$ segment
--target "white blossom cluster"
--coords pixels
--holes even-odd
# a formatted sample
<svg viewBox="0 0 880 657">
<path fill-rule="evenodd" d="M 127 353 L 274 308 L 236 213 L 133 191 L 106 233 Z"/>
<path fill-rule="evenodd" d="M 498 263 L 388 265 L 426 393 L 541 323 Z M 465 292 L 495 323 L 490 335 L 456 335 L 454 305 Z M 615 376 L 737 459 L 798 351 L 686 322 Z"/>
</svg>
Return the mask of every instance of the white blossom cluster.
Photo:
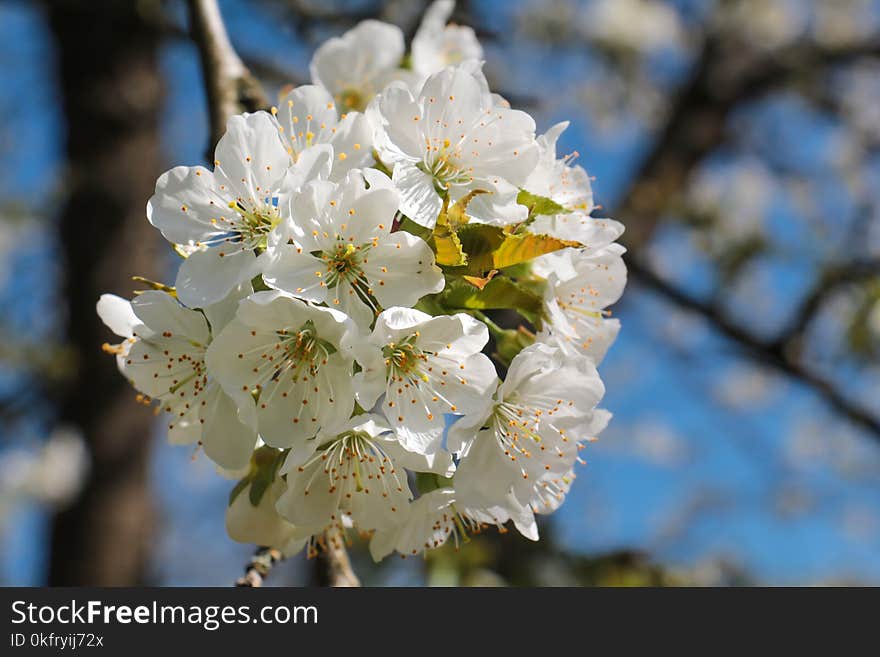
<svg viewBox="0 0 880 657">
<path fill-rule="evenodd" d="M 310 67 L 314 84 L 294 88 L 271 111 L 233 116 L 216 148 L 213 168 L 179 166 L 160 176 L 146 216 L 183 258 L 173 288 L 156 284 L 130 301 L 104 294 L 97 306 L 103 321 L 124 341 L 111 347 L 120 369 L 145 399 L 163 411 L 172 443 L 198 443 L 222 471 L 241 478 L 231 495 L 226 524 L 233 539 L 293 552 L 353 529 L 369 536 L 373 558 L 418 553 L 487 526 L 511 522 L 525 537 L 538 539 L 534 514 L 555 511 L 568 491 L 579 449 L 606 426 L 610 414 L 597 408 L 605 390 L 595 368 L 620 329 L 606 309 L 621 296 L 626 274 L 618 239 L 622 225 L 594 217 L 590 181 L 583 169 L 555 152 L 563 122 L 536 138 L 534 120 L 491 92 L 481 70 L 482 50 L 471 29 L 447 24 L 453 2 L 441 0 L 430 8 L 407 56 L 399 28 L 369 20 L 318 48 Z M 483 312 L 498 309 L 520 312 L 536 330 L 500 328 Z M 504 379 L 486 353 L 491 333 Z"/>
</svg>

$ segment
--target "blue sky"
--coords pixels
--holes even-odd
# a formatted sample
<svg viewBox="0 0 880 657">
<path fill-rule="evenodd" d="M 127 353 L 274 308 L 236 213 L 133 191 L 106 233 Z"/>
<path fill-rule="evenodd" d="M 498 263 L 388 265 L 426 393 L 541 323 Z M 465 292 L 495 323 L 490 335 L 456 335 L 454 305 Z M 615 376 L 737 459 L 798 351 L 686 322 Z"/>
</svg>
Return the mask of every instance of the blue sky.
<svg viewBox="0 0 880 657">
<path fill-rule="evenodd" d="M 880 448 L 832 415 L 818 398 L 797 384 L 751 367 L 724 339 L 650 295 L 631 286 L 617 312 L 625 328 L 601 369 L 608 391 L 605 404 L 616 418 L 599 443 L 590 447 L 570 497 L 553 521 L 560 539 L 573 550 L 594 552 L 622 547 L 644 549 L 663 562 L 686 567 L 707 559 L 725 558 L 769 583 L 812 583 L 842 576 L 880 584 L 880 486 Z M 48 35 L 38 13 L 24 3 L 2 3 L 0 17 L 7 36 L 0 44 L 0 106 L 9 126 L 0 145 L 0 197 L 25 201 L 41 211 L 52 210 L 51 200 L 59 190 L 61 129 L 51 76 Z M 160 582 L 224 584 L 236 575 L 248 548 L 227 541 L 223 527 L 223 502 L 230 485 L 215 475 L 203 458 L 193 463 L 189 449 L 169 447 L 158 434 L 152 479 L 162 509 L 156 571 Z M 611 206 L 646 146 L 645 135 L 637 126 L 608 136 L 578 114 L 575 103 L 536 112 L 540 131 L 565 117 L 573 120 L 562 141 L 562 151 L 579 150 L 582 164 L 595 176 L 598 200 Z M 169 88 L 162 133 L 168 165 L 200 163 L 207 135 L 205 108 L 196 54 L 190 45 L 176 41 L 163 48 L 162 65 Z M 17 290 L 0 293 L 5 323 L 50 332 L 45 318 L 52 294 L 52 243 L 28 243 Z M 11 585 L 41 582 L 46 522 L 41 509 L 22 505 L 7 520 L 0 544 L 0 582 Z M 296 71 L 305 72 L 311 47 L 271 20 L 258 20 L 239 0 L 222 3 L 236 45 Z M 558 93 L 584 72 L 585 62 L 575 56 L 524 49 L 503 70 L 519 87 L 547 94 Z M 751 108 L 746 119 L 769 127 L 784 125 L 784 139 L 799 145 L 795 156 L 822 161 L 826 150 L 822 118 L 805 114 L 782 102 Z M 793 296 L 805 287 L 809 267 L 802 262 L 767 262 L 762 273 L 774 295 Z M 690 291 L 706 294 L 716 283 L 698 254 L 686 254 L 678 265 Z M 807 239 L 792 229 L 791 208 L 775 204 L 768 219 L 784 240 Z M 738 378 L 757 389 L 745 404 L 732 402 L 727 387 Z M 674 228 L 658 234 L 656 249 L 682 250 L 683 235 Z M 508 4 L 477 3 L 496 26 L 504 29 Z M 187 550 L 205 556 L 195 573 L 178 563 Z M 489 48 L 488 68 L 501 68 L 492 60 L 518 50 L 502 44 Z M 802 444 L 813 431 L 820 437 L 805 450 Z M 10 305 L 25 288 L 30 301 Z M 16 382 L 0 371 L 0 387 Z M 679 71 L 671 64 L 666 73 L 674 80 Z"/>
</svg>

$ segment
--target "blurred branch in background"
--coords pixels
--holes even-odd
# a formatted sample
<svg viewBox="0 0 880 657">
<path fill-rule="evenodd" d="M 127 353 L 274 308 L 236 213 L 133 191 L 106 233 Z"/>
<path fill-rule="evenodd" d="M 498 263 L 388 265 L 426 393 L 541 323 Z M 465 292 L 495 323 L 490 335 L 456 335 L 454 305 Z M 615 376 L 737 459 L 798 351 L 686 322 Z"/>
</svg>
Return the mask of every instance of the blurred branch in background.
<svg viewBox="0 0 880 657">
<path fill-rule="evenodd" d="M 59 404 L 58 421 L 82 431 L 93 467 L 82 492 L 69 508 L 56 515 L 53 527 L 49 582 L 54 585 L 130 585 L 145 582 L 153 525 L 153 504 L 147 481 L 153 413 L 135 403 L 129 385 L 118 373 L 114 359 L 103 357 L 99 350 L 109 335 L 94 311 L 97 298 L 106 291 L 129 296 L 133 272 L 157 277 L 157 235 L 144 218 L 144 205 L 160 172 L 159 116 L 163 97 L 163 85 L 158 66 L 159 34 L 142 13 L 149 3 L 56 0 L 45 5 L 56 44 L 59 85 L 66 124 L 67 196 L 60 215 L 60 242 L 64 263 L 63 288 L 57 295 L 67 303 L 66 331 L 73 360 L 73 374 L 55 390 Z"/>
<path fill-rule="evenodd" d="M 236 586 L 254 588 L 261 587 L 275 564 L 282 559 L 281 553 L 277 550 L 264 547 L 258 547 L 251 559 L 245 568 L 245 574 L 236 581 Z"/>
<path fill-rule="evenodd" d="M 719 306 L 702 302 L 666 281 L 634 258 L 629 258 L 628 263 L 629 274 L 642 285 L 685 310 L 696 313 L 711 324 L 717 331 L 741 347 L 747 355 L 763 365 L 771 367 L 813 389 L 837 412 L 872 434 L 880 442 L 880 417 L 847 398 L 835 384 L 821 376 L 808 370 L 796 357 L 792 343 L 794 337 L 785 335 L 773 340 L 766 340 L 753 334 L 729 318 Z M 878 263 L 872 263 L 870 271 L 875 277 L 879 272 Z"/>
<path fill-rule="evenodd" d="M 210 142 L 206 159 L 213 161 L 213 148 L 225 132 L 228 119 L 234 115 L 268 108 L 268 101 L 260 84 L 253 76 L 232 47 L 216 0 L 187 0 L 192 37 L 198 46 L 210 117 Z"/>
<path fill-rule="evenodd" d="M 728 122 L 732 113 L 760 96 L 794 84 L 808 76 L 817 76 L 839 65 L 880 57 L 880 35 L 874 33 L 858 40 L 827 44 L 805 36 L 774 50 L 750 42 L 736 31 L 717 27 L 709 30 L 687 80 L 679 88 L 653 143 L 623 195 L 618 207 L 612 214 L 628 226 L 622 241 L 629 247 L 629 274 L 636 282 L 682 308 L 699 315 L 723 335 L 739 345 L 752 358 L 796 380 L 817 392 L 834 410 L 880 439 L 880 416 L 851 400 L 834 382 L 809 369 L 800 359 L 800 339 L 825 301 L 846 284 L 880 277 L 880 260 L 871 260 L 835 265 L 819 275 L 815 287 L 794 315 L 789 326 L 776 339 L 765 339 L 729 318 L 719 303 L 704 303 L 654 272 L 645 258 L 639 257 L 663 216 L 680 206 L 697 168 L 730 139 Z M 737 2 L 720 3 L 731 7 Z"/>
</svg>

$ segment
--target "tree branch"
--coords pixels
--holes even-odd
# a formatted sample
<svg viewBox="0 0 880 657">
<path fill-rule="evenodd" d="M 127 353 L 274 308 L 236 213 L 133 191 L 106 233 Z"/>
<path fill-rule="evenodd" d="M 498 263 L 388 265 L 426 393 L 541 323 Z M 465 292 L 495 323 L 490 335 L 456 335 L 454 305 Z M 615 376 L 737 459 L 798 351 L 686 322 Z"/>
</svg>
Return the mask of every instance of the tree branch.
<svg viewBox="0 0 880 657">
<path fill-rule="evenodd" d="M 238 587 L 261 587 L 265 579 L 275 564 L 282 560 L 282 554 L 277 550 L 266 547 L 259 547 L 251 558 L 246 567 L 244 576 L 238 579 L 235 584 Z"/>
<path fill-rule="evenodd" d="M 824 303 L 835 293 L 847 285 L 880 276 L 880 259 L 871 259 L 842 264 L 828 268 L 817 280 L 812 290 L 808 293 L 786 328 L 782 331 L 775 342 L 783 348 L 798 342 Z"/>
<path fill-rule="evenodd" d="M 208 159 L 213 160 L 213 148 L 225 131 L 228 119 L 233 115 L 267 108 L 268 101 L 259 83 L 250 72 L 232 47 L 216 0 L 188 0 L 191 34 L 198 47 L 201 61 L 210 117 L 210 142 Z"/>
<path fill-rule="evenodd" d="M 805 39 L 770 53 L 758 52 L 728 35 L 714 33 L 709 35 L 694 65 L 691 77 L 678 94 L 668 113 L 669 118 L 624 194 L 615 214 L 628 224 L 622 242 L 633 251 L 647 242 L 663 213 L 685 187 L 691 172 L 713 151 L 725 142 L 727 120 L 733 110 L 744 102 L 754 99 L 801 74 L 813 74 L 818 70 L 859 58 L 880 56 L 880 36 L 875 35 L 863 41 L 842 45 L 825 46 Z"/>
<path fill-rule="evenodd" d="M 628 274 L 644 287 L 660 295 L 684 309 L 700 315 L 722 334 L 742 348 L 746 354 L 762 365 L 768 366 L 815 391 L 835 410 L 871 434 L 875 440 L 880 441 L 880 418 L 846 397 L 832 382 L 809 370 L 796 360 L 788 346 L 777 340 L 768 341 L 754 335 L 728 318 L 717 306 L 706 303 L 688 295 L 664 280 L 652 270 L 632 257 L 628 257 Z"/>
</svg>

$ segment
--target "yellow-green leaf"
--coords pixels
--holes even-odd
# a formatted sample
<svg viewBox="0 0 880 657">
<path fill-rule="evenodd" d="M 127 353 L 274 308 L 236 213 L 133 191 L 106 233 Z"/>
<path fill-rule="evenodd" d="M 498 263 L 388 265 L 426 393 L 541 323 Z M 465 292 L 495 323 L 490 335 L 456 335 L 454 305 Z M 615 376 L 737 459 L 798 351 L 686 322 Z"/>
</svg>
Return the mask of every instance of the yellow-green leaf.
<svg viewBox="0 0 880 657">
<path fill-rule="evenodd" d="M 512 233 L 500 227 L 481 224 L 469 224 L 459 229 L 458 234 L 462 248 L 467 259 L 468 271 L 470 275 L 482 274 L 493 269 L 501 269 L 529 261 L 542 255 L 568 247 L 583 246 L 578 242 L 563 240 L 549 236 L 529 233 Z"/>
<path fill-rule="evenodd" d="M 258 506 L 262 497 L 271 485 L 284 459 L 285 452 L 264 445 L 252 454 L 248 473 L 237 483 L 230 493 L 229 500 L 229 506 L 250 484 L 249 501 L 252 506 Z"/>
<path fill-rule="evenodd" d="M 467 265 L 467 257 L 463 250 L 461 242 L 457 234 L 447 228 L 443 230 L 435 230 L 432 240 L 432 244 L 435 254 L 435 260 L 437 264 L 442 266 L 457 267 Z"/>
<path fill-rule="evenodd" d="M 517 197 L 517 203 L 526 206 L 529 210 L 529 218 L 541 215 L 553 215 L 572 212 L 560 204 L 547 197 L 533 194 L 523 189 L 519 193 Z"/>
<path fill-rule="evenodd" d="M 537 257 L 568 247 L 583 247 L 579 242 L 559 239 L 551 236 L 527 233 L 508 235 L 499 248 L 494 252 L 493 261 L 494 267 L 499 269 L 529 261 Z"/>
<path fill-rule="evenodd" d="M 520 286 L 510 279 L 500 276 L 496 276 L 486 283 L 482 290 L 462 280 L 451 280 L 439 300 L 444 307 L 451 309 L 487 310 L 498 309 L 514 309 L 525 312 L 537 318 L 543 314 L 543 299 L 538 295 Z"/>
</svg>

